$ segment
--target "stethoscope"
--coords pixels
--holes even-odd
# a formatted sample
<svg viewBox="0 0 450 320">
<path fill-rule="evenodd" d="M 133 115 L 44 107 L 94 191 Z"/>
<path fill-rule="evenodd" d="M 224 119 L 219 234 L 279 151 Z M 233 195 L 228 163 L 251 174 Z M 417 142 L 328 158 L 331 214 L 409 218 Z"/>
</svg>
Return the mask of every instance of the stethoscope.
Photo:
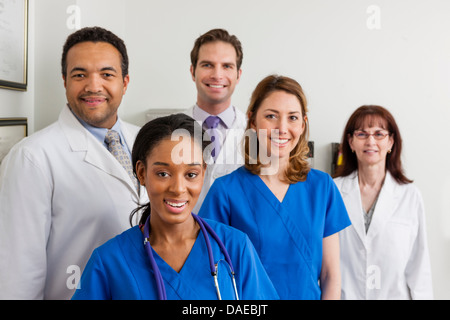
<svg viewBox="0 0 450 320">
<path fill-rule="evenodd" d="M 222 300 L 217 277 L 218 271 L 218 263 L 214 265 L 214 259 L 211 244 L 208 235 L 208 231 L 215 241 L 216 241 L 225 257 L 225 261 L 227 262 L 231 272 L 231 276 L 235 293 L 236 300 L 239 300 L 235 278 L 235 272 L 229 255 L 224 245 L 218 236 L 214 231 L 202 218 L 197 215 L 192 213 L 192 216 L 199 225 L 204 236 L 207 248 L 211 273 L 213 277 L 218 299 Z M 146 221 L 144 228 L 144 246 L 148 255 L 152 269 L 153 269 L 156 282 L 159 300 L 167 300 L 165 287 L 162 276 L 154 258 L 149 240 L 150 228 L 150 215 Z"/>
</svg>

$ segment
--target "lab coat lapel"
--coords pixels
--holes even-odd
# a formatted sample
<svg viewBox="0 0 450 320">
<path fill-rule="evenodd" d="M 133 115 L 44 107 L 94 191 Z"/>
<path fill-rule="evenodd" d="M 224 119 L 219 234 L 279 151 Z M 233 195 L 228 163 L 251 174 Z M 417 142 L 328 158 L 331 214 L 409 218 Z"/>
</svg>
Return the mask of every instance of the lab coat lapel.
<svg viewBox="0 0 450 320">
<path fill-rule="evenodd" d="M 129 149 L 132 150 L 136 136 L 136 134 L 135 134 L 129 130 L 129 126 L 120 119 L 118 120 L 121 121 L 121 128 L 125 141 Z M 140 185 L 139 196 L 137 193 L 137 191 L 133 182 L 125 171 L 126 170 L 120 170 L 122 174 L 122 179 L 126 179 L 125 180 L 133 191 L 138 197 L 138 199 L 140 194 L 143 199 L 142 195 L 146 194 L 146 189 L 145 187 Z M 145 201 L 148 199 L 144 197 Z M 132 159 L 129 160 L 132 162 Z"/>
<path fill-rule="evenodd" d="M 60 114 L 59 121 L 64 124 L 61 127 L 67 138 L 70 146 L 73 152 L 85 152 L 85 156 L 84 161 L 113 176 L 129 185 L 130 189 L 137 195 L 137 191 L 128 175 L 121 165 L 111 154 L 106 148 L 89 133 L 75 117 L 67 105 Z M 127 144 L 132 146 L 131 134 L 122 125 L 122 130 Z"/>
<path fill-rule="evenodd" d="M 376 237 L 377 234 L 383 230 L 387 222 L 388 222 L 395 211 L 398 204 L 397 184 L 389 172 L 387 172 L 384 183 L 380 191 L 371 223 L 368 230 L 367 236 L 370 240 Z"/>
<path fill-rule="evenodd" d="M 215 163 L 219 165 L 228 165 L 233 166 L 233 168 L 244 164 L 244 159 L 242 150 L 241 146 L 243 145 L 241 141 L 244 133 L 245 129 L 236 127 L 236 124 L 232 128 L 228 129 L 227 135 L 225 138 L 224 143 L 220 151 Z"/>
<path fill-rule="evenodd" d="M 119 162 L 102 146 L 101 147 L 100 143 L 94 139 L 96 138 L 90 139 L 90 137 L 87 141 L 87 150 L 85 161 L 97 167 L 101 170 L 105 172 L 130 185 L 131 187 L 131 181 Z M 133 186 L 132 189 L 136 189 Z"/>
<path fill-rule="evenodd" d="M 348 214 L 352 223 L 352 225 L 361 241 L 365 243 L 366 236 L 364 219 L 361 198 L 357 170 L 344 179 L 342 183 L 341 192 L 342 197 L 346 206 Z"/>
</svg>

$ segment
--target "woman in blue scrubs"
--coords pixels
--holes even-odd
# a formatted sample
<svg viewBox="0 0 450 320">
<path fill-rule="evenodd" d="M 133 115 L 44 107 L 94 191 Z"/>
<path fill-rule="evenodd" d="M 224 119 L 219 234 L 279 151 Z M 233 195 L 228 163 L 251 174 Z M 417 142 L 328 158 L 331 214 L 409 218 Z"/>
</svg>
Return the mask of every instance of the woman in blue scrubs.
<svg viewBox="0 0 450 320">
<path fill-rule="evenodd" d="M 200 219 L 191 214 L 202 188 L 204 174 L 206 166 L 202 156 L 205 144 L 202 139 L 202 128 L 191 118 L 183 113 L 156 119 L 148 123 L 140 130 L 133 148 L 132 157 L 135 173 L 141 184 L 146 186 L 150 202 L 146 205 L 137 209 L 130 218 L 137 212 L 142 212 L 139 226 L 135 226 L 105 243 L 94 251 L 82 275 L 79 289 L 75 293 L 72 299 L 217 299 L 220 295 L 220 299 L 278 299 L 278 296 L 248 237 L 242 232 L 218 222 Z M 210 273 L 217 272 L 217 283 Z M 233 269 L 235 274 L 234 281 L 231 275 Z M 220 247 L 220 241 L 225 248 Z"/>
<path fill-rule="evenodd" d="M 306 99 L 301 87 L 294 79 L 280 76 L 268 76 L 260 82 L 254 91 L 247 111 L 248 121 L 247 129 L 254 133 L 248 134 L 244 143 L 245 155 L 245 165 L 228 175 L 216 180 L 210 189 L 198 215 L 225 223 L 243 231 L 248 235 L 255 247 L 281 299 L 340 299 L 339 243 L 338 232 L 351 224 L 340 194 L 330 176 L 320 171 L 311 169 L 307 161 L 308 147 L 308 124 Z"/>
</svg>

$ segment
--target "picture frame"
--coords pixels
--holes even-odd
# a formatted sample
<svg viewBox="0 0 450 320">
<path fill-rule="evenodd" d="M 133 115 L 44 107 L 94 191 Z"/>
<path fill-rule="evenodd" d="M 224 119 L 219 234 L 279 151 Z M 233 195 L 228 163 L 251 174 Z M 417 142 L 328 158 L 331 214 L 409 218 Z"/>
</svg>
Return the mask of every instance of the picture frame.
<svg viewBox="0 0 450 320">
<path fill-rule="evenodd" d="M 28 135 L 28 131 L 27 118 L 0 118 L 0 165 L 4 157 L 5 157 L 8 153 L 13 146 Z"/>
<path fill-rule="evenodd" d="M 0 0 L 0 88 L 10 89 L 22 91 L 27 91 L 28 63 L 28 0 Z"/>
</svg>

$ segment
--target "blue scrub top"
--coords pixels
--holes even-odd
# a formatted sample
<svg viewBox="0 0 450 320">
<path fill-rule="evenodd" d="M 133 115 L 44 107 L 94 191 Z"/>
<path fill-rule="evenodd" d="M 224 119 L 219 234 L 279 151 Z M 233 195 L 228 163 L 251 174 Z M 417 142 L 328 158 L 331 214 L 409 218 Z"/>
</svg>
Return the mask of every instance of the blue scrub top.
<svg viewBox="0 0 450 320">
<path fill-rule="evenodd" d="M 200 216 L 219 221 L 232 226 L 246 233 L 254 245 L 267 272 L 281 299 L 320 299 L 321 295 L 319 280 L 322 262 L 322 242 L 324 238 L 342 230 L 351 224 L 344 204 L 339 191 L 330 176 L 326 173 L 313 169 L 309 172 L 305 181 L 290 185 L 282 202 L 278 200 L 258 175 L 251 174 L 244 166 L 229 174 L 215 180 L 208 193 L 199 212 Z"/>
<path fill-rule="evenodd" d="M 137 299 L 154 300 L 158 299 L 155 279 L 149 259 L 143 245 L 144 237 L 140 229 L 136 226 L 126 231 L 94 250 L 81 277 L 80 286 L 76 291 L 72 299 L 77 300 L 100 299 L 121 299 L 132 300 Z M 227 249 L 235 270 L 238 293 L 240 299 L 279 299 L 277 293 L 261 263 L 252 244 L 246 235 L 238 230 L 217 222 L 205 219 L 222 241 Z M 174 270 L 152 249 L 155 260 L 163 277 L 168 300 L 195 300 L 200 299 L 209 300 L 216 300 L 217 296 L 210 268 L 204 234 L 200 231 L 198 236 L 185 263 L 179 273 Z M 222 299 L 234 299 L 235 295 L 227 264 L 222 261 L 219 264 L 218 278 Z M 220 260 L 225 259 L 218 245 L 209 234 L 215 264 Z"/>
</svg>

